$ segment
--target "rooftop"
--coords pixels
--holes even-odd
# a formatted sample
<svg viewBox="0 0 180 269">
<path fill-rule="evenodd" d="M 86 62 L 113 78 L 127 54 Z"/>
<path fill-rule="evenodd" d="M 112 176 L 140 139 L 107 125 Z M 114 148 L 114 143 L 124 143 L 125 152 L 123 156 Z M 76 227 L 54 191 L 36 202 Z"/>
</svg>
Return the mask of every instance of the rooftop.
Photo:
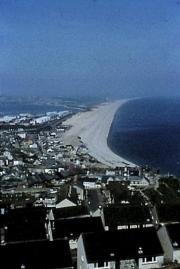
<svg viewBox="0 0 180 269">
<path fill-rule="evenodd" d="M 121 230 L 113 232 L 108 231 L 99 233 L 89 233 L 83 234 L 83 238 L 88 262 L 93 262 L 108 261 L 118 259 L 137 259 L 139 256 L 144 257 L 152 256 L 163 255 L 163 251 L 158 238 L 156 232 L 154 228 L 148 228 L 144 229 Z"/>
<path fill-rule="evenodd" d="M 80 217 L 78 218 L 64 219 L 56 220 L 55 223 L 55 228 L 53 231 L 53 238 L 66 238 L 64 237 L 71 238 L 78 238 L 81 233 L 86 232 L 100 232 L 104 231 L 103 225 L 100 217 Z"/>
<path fill-rule="evenodd" d="M 166 225 L 167 230 L 172 244 L 173 246 L 173 248 L 178 249 L 180 248 L 180 225 L 179 223 L 177 224 L 170 224 Z"/>
<path fill-rule="evenodd" d="M 168 205 L 160 205 L 156 207 L 157 209 L 158 217 L 160 222 L 168 222 L 179 221 L 180 223 L 180 204 L 172 204 Z"/>
<path fill-rule="evenodd" d="M 54 218 L 57 219 L 71 218 L 79 216 L 88 215 L 89 215 L 89 214 L 88 210 L 86 206 L 77 206 L 75 207 L 68 207 L 56 209 L 53 210 Z"/>
<path fill-rule="evenodd" d="M 6 227 L 5 232 L 5 241 L 8 242 L 12 242 L 28 240 L 44 239 L 46 238 L 45 223 L 46 212 L 44 208 L 43 208 L 37 207 L 39 208 L 30 208 L 12 209 L 7 211 L 0 215 L 1 219 L 3 222 L 2 227 Z"/>
<path fill-rule="evenodd" d="M 151 218 L 148 207 L 143 206 L 139 206 L 125 205 L 120 204 L 118 205 L 111 205 L 104 208 L 104 212 L 105 224 L 110 227 L 112 228 L 114 227 L 115 228 L 119 225 L 126 225 L 151 223 Z"/>
<path fill-rule="evenodd" d="M 11 268 L 16 269 L 20 269 L 23 264 L 25 269 L 36 268 L 44 268 L 48 269 L 61 268 L 68 268 L 72 267 L 72 263 L 69 245 L 67 240 L 57 240 L 52 242 L 48 241 L 38 241 L 22 243 L 10 244 L 0 247 L 1 265 L 2 268 L 11 269 Z"/>
</svg>

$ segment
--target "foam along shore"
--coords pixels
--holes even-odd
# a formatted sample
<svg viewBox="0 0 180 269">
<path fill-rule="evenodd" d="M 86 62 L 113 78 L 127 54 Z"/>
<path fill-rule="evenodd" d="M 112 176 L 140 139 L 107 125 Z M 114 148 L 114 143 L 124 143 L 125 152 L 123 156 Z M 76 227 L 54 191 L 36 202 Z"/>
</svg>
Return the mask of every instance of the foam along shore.
<svg viewBox="0 0 180 269">
<path fill-rule="evenodd" d="M 69 130 L 65 132 L 64 137 L 64 143 L 73 145 L 74 147 L 78 147 L 80 144 L 80 139 L 86 146 L 88 148 L 89 154 L 100 162 L 114 168 L 114 167 L 135 166 L 134 164 L 124 159 L 117 155 L 108 147 L 107 140 L 110 128 L 116 112 L 127 100 L 121 100 L 114 102 L 110 103 L 102 104 L 97 107 L 85 112 L 81 112 L 76 114 L 66 121 L 64 123 L 67 125 L 73 126 Z"/>
</svg>

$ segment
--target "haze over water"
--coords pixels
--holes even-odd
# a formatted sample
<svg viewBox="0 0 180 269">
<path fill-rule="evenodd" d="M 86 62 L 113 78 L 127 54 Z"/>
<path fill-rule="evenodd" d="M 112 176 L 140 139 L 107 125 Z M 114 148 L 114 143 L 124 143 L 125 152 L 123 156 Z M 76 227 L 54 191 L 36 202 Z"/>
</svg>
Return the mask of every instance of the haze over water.
<svg viewBox="0 0 180 269">
<path fill-rule="evenodd" d="M 109 146 L 113 151 L 126 159 L 139 165 L 149 165 L 155 168 L 160 168 L 160 173 L 168 173 L 180 176 L 180 99 L 170 98 L 147 98 L 145 99 L 138 99 L 130 101 L 127 103 L 117 112 L 110 130 L 108 141 Z"/>
</svg>

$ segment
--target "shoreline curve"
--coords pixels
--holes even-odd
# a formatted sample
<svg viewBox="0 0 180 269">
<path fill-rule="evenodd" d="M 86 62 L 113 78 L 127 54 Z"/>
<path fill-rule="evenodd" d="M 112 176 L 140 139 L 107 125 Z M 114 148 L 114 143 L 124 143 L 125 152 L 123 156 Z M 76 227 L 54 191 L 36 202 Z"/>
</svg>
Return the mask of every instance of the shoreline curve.
<svg viewBox="0 0 180 269">
<path fill-rule="evenodd" d="M 98 161 L 108 166 L 113 168 L 118 167 L 123 167 L 128 166 L 133 167 L 138 166 L 126 160 L 112 151 L 108 145 L 107 140 L 111 126 L 115 115 L 118 109 L 127 102 L 130 100 L 127 99 L 123 100 L 119 100 L 114 102 L 102 104 L 96 107 L 89 111 L 84 112 L 80 112 L 74 115 L 63 123 L 72 127 L 69 130 L 65 132 L 63 139 L 65 145 L 69 144 L 77 148 L 80 144 L 80 138 L 82 142 L 88 149 L 88 153 Z"/>
</svg>

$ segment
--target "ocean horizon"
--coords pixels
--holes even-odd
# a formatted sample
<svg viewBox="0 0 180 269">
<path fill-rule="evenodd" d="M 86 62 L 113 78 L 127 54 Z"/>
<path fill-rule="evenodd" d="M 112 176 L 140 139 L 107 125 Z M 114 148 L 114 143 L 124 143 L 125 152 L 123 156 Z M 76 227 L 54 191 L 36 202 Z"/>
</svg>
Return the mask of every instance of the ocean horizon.
<svg viewBox="0 0 180 269">
<path fill-rule="evenodd" d="M 153 168 L 159 169 L 161 174 L 171 174 L 176 176 L 180 176 L 180 98 L 143 98 L 139 99 L 133 99 L 126 102 L 116 113 L 109 132 L 108 139 L 108 145 L 113 152 L 127 160 L 139 165 L 147 165 Z"/>
</svg>

